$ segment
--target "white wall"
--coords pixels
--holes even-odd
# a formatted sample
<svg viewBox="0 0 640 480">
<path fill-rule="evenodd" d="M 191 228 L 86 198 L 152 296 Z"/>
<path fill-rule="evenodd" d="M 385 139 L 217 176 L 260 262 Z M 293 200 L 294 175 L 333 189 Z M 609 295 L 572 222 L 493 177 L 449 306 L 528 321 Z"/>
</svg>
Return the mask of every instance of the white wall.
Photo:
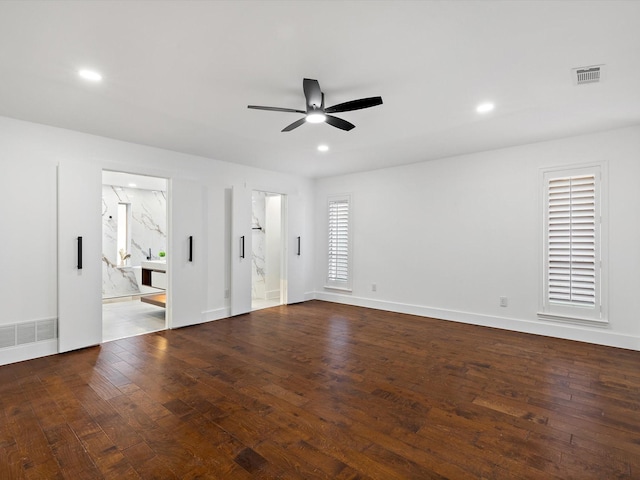
<svg viewBox="0 0 640 480">
<path fill-rule="evenodd" d="M 0 163 L 2 170 L 0 177 L 0 252 L 2 267 L 0 294 L 0 324 L 12 323 L 21 320 L 34 320 L 57 317 L 57 288 L 55 280 L 57 264 L 56 161 L 49 161 L 50 154 L 46 146 L 37 141 L 30 141 L 17 126 L 19 122 L 7 122 L 0 118 Z"/>
<path fill-rule="evenodd" d="M 291 261 L 303 264 L 293 282 L 304 285 L 305 298 L 318 298 L 611 345 L 640 349 L 640 294 L 640 188 L 640 127 L 625 129 L 351 175 L 312 180 L 0 117 L 0 216 L 2 265 L 0 325 L 57 318 L 57 256 L 56 165 L 63 160 L 95 162 L 105 169 L 202 182 L 207 188 L 207 241 L 206 308 L 209 318 L 222 318 L 228 311 L 230 232 L 230 185 L 245 183 L 256 189 L 287 194 L 289 199 L 305 206 L 293 216 L 295 225 L 289 225 L 290 236 L 303 235 L 303 255 Z M 609 174 L 609 328 L 554 324 L 537 320 L 541 242 L 539 194 L 539 168 L 606 160 Z M 324 288 L 326 248 L 326 196 L 351 192 L 353 203 L 353 293 L 345 296 Z M 0 363 L 38 356 L 46 351 L 0 352 Z M 498 307 L 498 296 L 508 296 L 509 307 Z M 379 290 L 373 293 L 370 287 L 375 281 Z"/>
<path fill-rule="evenodd" d="M 0 290 L 0 326 L 10 324 L 57 317 L 57 256 L 56 167 L 60 161 L 71 160 L 96 163 L 105 169 L 170 178 L 180 178 L 205 184 L 208 193 L 207 218 L 207 295 L 206 310 L 211 318 L 219 318 L 228 313 L 229 300 L 224 295 L 229 286 L 230 187 L 235 184 L 248 183 L 269 191 L 288 194 L 303 206 L 303 215 L 309 217 L 313 211 L 313 180 L 114 140 L 12 119 L 0 116 L 0 164 L 3 168 L 0 177 L 0 212 L 2 264 L 2 286 Z M 0 352 L 0 364 L 37 355 Z M 305 271 L 311 272 L 313 259 L 309 255 L 303 259 Z M 311 237 L 312 225 L 296 226 L 295 231 L 303 227 L 306 236 Z M 304 292 L 313 291 L 311 277 L 305 279 Z"/>
<path fill-rule="evenodd" d="M 450 158 L 393 168 L 317 180 L 316 191 L 316 298 L 440 318 L 618 346 L 640 350 L 640 187 L 640 127 L 625 129 Z M 544 322 L 537 319 L 541 272 L 542 230 L 540 168 L 581 163 L 607 162 L 609 175 L 609 327 L 603 328 Z M 324 288 L 326 269 L 326 243 L 327 195 L 352 194 L 353 293 L 346 294 Z M 509 307 L 499 307 L 499 296 L 508 296 Z M 377 292 L 372 292 L 371 283 L 377 283 Z"/>
</svg>

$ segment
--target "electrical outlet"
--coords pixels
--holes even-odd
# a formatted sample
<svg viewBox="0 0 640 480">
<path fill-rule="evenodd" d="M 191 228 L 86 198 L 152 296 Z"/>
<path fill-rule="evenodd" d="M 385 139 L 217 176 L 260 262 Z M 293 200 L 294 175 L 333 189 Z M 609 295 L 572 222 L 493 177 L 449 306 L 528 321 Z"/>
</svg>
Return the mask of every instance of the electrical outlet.
<svg viewBox="0 0 640 480">
<path fill-rule="evenodd" d="M 371 288 L 373 292 L 376 292 L 377 290 L 377 285 L 376 283 L 372 283 Z"/>
<path fill-rule="evenodd" d="M 507 307 L 508 305 L 508 298 L 504 296 L 500 297 L 500 306 L 503 307 Z"/>
<path fill-rule="evenodd" d="M 230 297 L 230 293 L 229 289 L 225 289 L 224 294 L 224 298 L 228 298 Z"/>
</svg>

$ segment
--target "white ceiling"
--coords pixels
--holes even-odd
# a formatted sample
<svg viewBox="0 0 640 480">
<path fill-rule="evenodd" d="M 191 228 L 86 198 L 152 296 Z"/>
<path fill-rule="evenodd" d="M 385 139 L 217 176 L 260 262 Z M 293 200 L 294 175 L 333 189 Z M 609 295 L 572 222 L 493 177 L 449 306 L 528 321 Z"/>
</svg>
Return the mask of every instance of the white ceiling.
<svg viewBox="0 0 640 480">
<path fill-rule="evenodd" d="M 632 1 L 244 1 L 6 1 L 0 1 L 0 115 L 11 117 L 221 160 L 314 177 L 374 169 L 625 126 L 640 123 L 640 1 Z M 245 106 L 253 104 L 304 109 L 303 77 L 319 79 L 328 106 L 361 97 L 383 96 L 383 106 L 336 115 L 357 125 L 350 133 L 325 125 L 306 124 L 291 132 L 281 134 L 280 129 L 299 118 L 299 114 L 249 110 Z M 573 86 L 570 68 L 605 63 L 606 79 L 599 85 Z M 105 79 L 98 85 L 78 79 L 77 69 L 87 67 L 101 71 Z M 476 105 L 487 99 L 496 103 L 495 111 L 482 117 L 475 112 Z M 318 143 L 328 143 L 329 153 L 316 152 Z"/>
</svg>

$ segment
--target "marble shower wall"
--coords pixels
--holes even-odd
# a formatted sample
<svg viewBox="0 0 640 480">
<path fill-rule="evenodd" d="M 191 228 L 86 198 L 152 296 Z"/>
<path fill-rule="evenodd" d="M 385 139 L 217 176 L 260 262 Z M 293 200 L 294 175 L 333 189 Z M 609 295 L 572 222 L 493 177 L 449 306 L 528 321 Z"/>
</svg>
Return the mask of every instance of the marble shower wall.
<svg viewBox="0 0 640 480">
<path fill-rule="evenodd" d="M 266 299 L 266 281 L 265 262 L 266 240 L 265 230 L 266 210 L 266 192 L 253 191 L 252 194 L 252 299 Z"/>
<path fill-rule="evenodd" d="M 113 297 L 137 294 L 140 290 L 132 267 L 139 267 L 142 260 L 146 260 L 151 247 L 152 259 L 158 259 L 159 250 L 167 252 L 167 212 L 166 191 L 156 191 L 107 185 L 103 185 L 102 191 L 103 259 L 103 297 Z M 118 203 L 130 204 L 131 215 L 129 224 L 130 236 L 130 247 L 127 253 L 131 254 L 130 258 L 125 261 L 125 266 L 121 266 L 121 260 L 117 248 Z"/>
<path fill-rule="evenodd" d="M 271 300 L 280 298 L 280 283 L 281 241 L 281 196 L 277 194 L 272 194 L 253 190 L 252 195 L 252 299 Z"/>
<path fill-rule="evenodd" d="M 266 200 L 265 234 L 266 238 L 265 260 L 265 295 L 267 300 L 273 300 L 280 299 L 281 279 L 282 236 L 282 195 L 267 195 Z"/>
</svg>

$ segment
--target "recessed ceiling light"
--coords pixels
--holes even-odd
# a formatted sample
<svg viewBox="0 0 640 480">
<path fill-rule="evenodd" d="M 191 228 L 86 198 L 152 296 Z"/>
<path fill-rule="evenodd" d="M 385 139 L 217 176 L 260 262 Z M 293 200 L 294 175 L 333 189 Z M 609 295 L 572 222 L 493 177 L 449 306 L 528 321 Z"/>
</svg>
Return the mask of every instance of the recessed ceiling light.
<svg viewBox="0 0 640 480">
<path fill-rule="evenodd" d="M 321 152 L 327 152 L 329 150 L 329 146 L 324 144 L 320 144 L 322 145 L 318 145 L 317 150 Z"/>
<path fill-rule="evenodd" d="M 487 103 L 482 103 L 477 106 L 476 111 L 479 113 L 487 113 L 491 111 L 495 108 L 494 104 L 490 102 L 485 102 Z"/>
<path fill-rule="evenodd" d="M 78 75 L 82 78 L 86 80 L 97 82 L 101 81 L 103 76 L 99 73 L 95 71 L 86 69 L 83 69 L 78 71 Z"/>
<path fill-rule="evenodd" d="M 138 185 L 134 183 L 129 183 L 128 186 L 134 188 L 132 187 L 136 187 Z"/>
</svg>

